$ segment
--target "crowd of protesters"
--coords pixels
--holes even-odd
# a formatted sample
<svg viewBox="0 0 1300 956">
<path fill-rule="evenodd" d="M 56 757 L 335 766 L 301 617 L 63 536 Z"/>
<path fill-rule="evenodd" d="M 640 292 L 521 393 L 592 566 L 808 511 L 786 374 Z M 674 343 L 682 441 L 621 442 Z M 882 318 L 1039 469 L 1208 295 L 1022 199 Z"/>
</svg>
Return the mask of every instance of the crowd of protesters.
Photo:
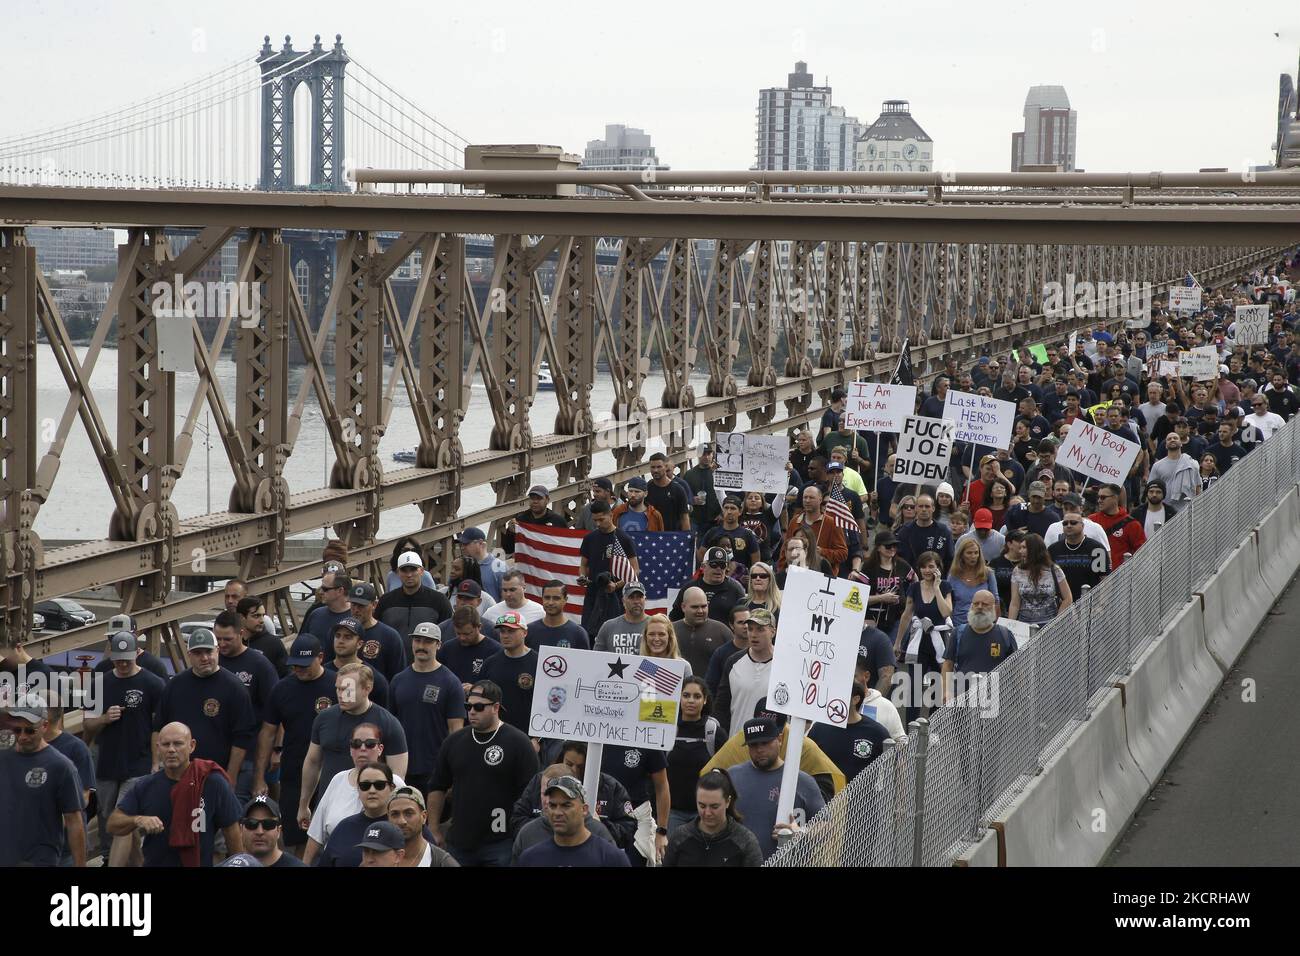
<svg viewBox="0 0 1300 956">
<path fill-rule="evenodd" d="M 0 713 L 0 865 L 84 865 L 94 845 L 105 865 L 392 866 L 759 865 L 794 822 L 775 820 L 786 728 L 765 700 L 786 579 L 795 566 L 859 581 L 871 588 L 846 727 L 816 726 L 802 750 L 795 814 L 809 817 L 904 732 L 905 722 L 934 704 L 919 692 L 955 672 L 986 673 L 1018 648 L 1009 622 L 1048 625 L 1300 411 L 1296 305 L 1289 295 L 1272 295 L 1267 344 L 1237 346 L 1234 309 L 1296 262 L 1287 261 L 1221 289 L 1204 290 L 1202 312 L 1176 316 L 1157 306 L 1144 327 L 1079 334 L 1074 348 L 983 355 L 963 369 L 954 356 L 932 381 L 918 381 L 918 413 L 940 418 L 949 387 L 1016 403 L 1018 415 L 1008 448 L 955 446 L 943 480 L 921 485 L 895 480 L 894 436 L 844 430 L 845 392 L 833 391 L 819 423 L 793 436 L 785 496 L 715 489 L 715 447 L 705 443 L 679 475 L 662 453 L 650 456 L 648 477 L 594 480 L 575 525 L 583 530 L 579 582 L 586 590 L 580 624 L 565 612 L 572 588 L 557 578 L 532 589 L 512 560 L 520 524 L 568 527 L 543 485 L 529 489 L 529 507 L 507 523 L 495 552 L 481 528 L 464 530 L 447 585 L 436 582 L 415 539 L 398 541 L 382 579 L 353 577 L 343 545 L 331 541 L 315 601 L 290 641 L 240 580 L 226 584 L 223 611 L 185 640 L 186 669 L 172 676 L 128 618 L 116 619 L 102 666 L 103 707 L 82 722 L 84 740 L 62 731 L 62 709 L 33 690 Z M 583 789 L 587 744 L 528 736 L 539 648 L 564 646 L 685 661 L 677 745 L 670 752 L 605 745 L 595 794 Z M 634 531 L 691 534 L 697 565 L 666 614 L 647 614 Z M 1115 483 L 1091 483 L 1056 459 L 1062 435 L 1079 418 L 1140 445 L 1131 472 Z M 1160 357 L 1205 344 L 1216 349 L 1219 374 L 1206 382 L 1161 375 Z M 50 670 L 18 648 L 4 663 L 20 675 Z"/>
</svg>

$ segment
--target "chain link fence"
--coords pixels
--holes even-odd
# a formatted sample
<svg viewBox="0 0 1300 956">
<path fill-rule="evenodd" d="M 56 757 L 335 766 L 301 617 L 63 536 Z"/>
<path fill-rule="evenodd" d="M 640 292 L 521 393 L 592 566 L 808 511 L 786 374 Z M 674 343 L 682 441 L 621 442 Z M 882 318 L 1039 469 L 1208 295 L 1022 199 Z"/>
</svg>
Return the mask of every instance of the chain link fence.
<svg viewBox="0 0 1300 956">
<path fill-rule="evenodd" d="M 1300 478 L 1300 416 L 1238 462 L 1205 492 L 1191 501 L 1120 567 L 1038 632 L 1028 644 L 997 667 L 983 690 L 973 689 L 951 706 L 934 711 L 927 725 L 912 724 L 908 738 L 875 761 L 768 861 L 768 866 L 811 866 L 948 865 L 996 819 L 1090 715 L 1094 701 L 1118 677 L 1129 673 L 1136 659 Z M 918 780 L 923 780 L 923 802 L 918 808 Z"/>
</svg>

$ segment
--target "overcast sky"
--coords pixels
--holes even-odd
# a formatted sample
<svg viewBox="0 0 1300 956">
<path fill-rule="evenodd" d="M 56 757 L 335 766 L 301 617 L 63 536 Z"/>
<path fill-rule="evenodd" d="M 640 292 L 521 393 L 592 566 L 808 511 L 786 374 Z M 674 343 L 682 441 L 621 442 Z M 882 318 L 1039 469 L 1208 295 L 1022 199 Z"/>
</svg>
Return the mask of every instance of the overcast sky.
<svg viewBox="0 0 1300 956">
<path fill-rule="evenodd" d="M 226 0 L 218 4 L 136 4 L 55 0 L 6 8 L 0 50 L 10 81 L 0 86 L 0 137 L 78 119 L 177 86 L 256 52 L 266 32 L 278 47 L 287 32 L 303 50 L 315 34 L 343 34 L 345 47 L 378 75 L 472 142 L 548 142 L 578 153 L 611 122 L 641 127 L 651 133 L 661 159 L 676 169 L 745 169 L 753 164 L 758 89 L 784 85 L 796 59 L 805 59 L 819 84 L 830 81 L 836 103 L 869 124 L 886 98 L 909 99 L 917 120 L 935 142 L 937 168 L 1008 170 L 1011 132 L 1021 128 L 1024 96 L 1032 84 L 1063 84 L 1078 115 L 1077 165 L 1090 171 L 1183 171 L 1270 161 L 1279 73 L 1295 73 L 1300 53 L 1300 4 L 1278 0 L 1147 2 L 1113 0 L 1071 5 L 1006 1 L 967 3 L 768 2 L 544 3 L 537 0 L 480 3 Z"/>
</svg>

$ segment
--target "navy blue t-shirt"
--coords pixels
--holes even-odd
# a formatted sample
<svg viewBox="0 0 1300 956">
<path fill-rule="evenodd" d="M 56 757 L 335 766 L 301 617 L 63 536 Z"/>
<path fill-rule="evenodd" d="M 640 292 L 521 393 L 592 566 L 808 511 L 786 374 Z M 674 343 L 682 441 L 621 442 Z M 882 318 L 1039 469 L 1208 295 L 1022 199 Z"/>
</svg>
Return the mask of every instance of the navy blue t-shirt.
<svg viewBox="0 0 1300 956">
<path fill-rule="evenodd" d="M 479 643 L 466 647 L 453 635 L 452 639 L 444 642 L 437 656 L 439 662 L 450 669 L 464 683 L 472 683 L 482 678 L 482 671 L 485 661 L 502 651 L 502 645 L 493 637 L 484 637 Z"/>
<path fill-rule="evenodd" d="M 340 612 L 331 611 L 327 606 L 321 605 L 310 612 L 304 624 L 302 633 L 307 633 L 317 637 L 324 653 L 324 662 L 329 663 L 335 656 L 333 641 L 334 630 L 339 621 L 352 617 L 350 609 Z"/>
<path fill-rule="evenodd" d="M 369 817 L 363 812 L 359 812 L 338 822 L 331 831 L 325 846 L 313 865 L 317 867 L 359 867 L 362 859 L 362 851 L 357 845 L 361 840 L 367 827 L 380 820 L 386 820 L 386 816 L 375 818 Z"/>
<path fill-rule="evenodd" d="M 873 719 L 865 716 L 856 723 L 842 727 L 819 723 L 815 723 L 808 736 L 815 742 L 832 762 L 844 773 L 847 783 L 851 782 L 857 774 L 881 754 L 889 735 L 885 727 Z"/>
<path fill-rule="evenodd" d="M 658 812 L 654 801 L 654 789 L 651 775 L 668 767 L 665 751 L 616 746 L 606 744 L 604 748 L 601 770 L 616 778 L 626 789 L 633 807 L 639 806 L 642 802 L 651 801 L 652 810 Z"/>
<path fill-rule="evenodd" d="M 367 666 L 371 668 L 373 680 L 372 688 L 369 695 L 371 700 L 382 707 L 388 708 L 390 688 L 388 680 L 381 671 L 367 663 Z M 325 671 L 332 681 L 337 679 L 337 668 L 333 663 L 325 665 Z"/>
<path fill-rule="evenodd" d="M 629 867 L 630 863 L 626 854 L 609 841 L 590 835 L 583 843 L 573 847 L 562 847 L 552 838 L 534 845 L 521 853 L 515 865 L 521 867 Z"/>
<path fill-rule="evenodd" d="M 83 790 L 96 788 L 96 767 L 89 748 L 81 739 L 71 734 L 64 732 L 47 743 L 71 761 L 76 769 L 81 781 Z"/>
<path fill-rule="evenodd" d="M 436 766 L 439 749 L 448 735 L 447 719 L 466 719 L 465 696 L 461 682 L 447 667 L 441 666 L 432 672 L 418 672 L 409 666 L 395 677 L 390 688 L 391 713 L 400 721 L 407 737 L 408 753 L 407 775 L 432 773 Z"/>
<path fill-rule="evenodd" d="M 103 678 L 103 708 L 122 707 L 122 717 L 102 727 L 96 739 L 98 746 L 98 761 L 97 772 L 100 778 L 119 782 L 150 773 L 152 766 L 151 737 L 155 719 L 166 685 L 156 674 L 142 668 L 135 676 L 126 679 L 118 678 L 111 670 Z"/>
<path fill-rule="evenodd" d="M 759 560 L 761 547 L 757 537 L 747 528 L 741 525 L 731 531 L 720 525 L 705 532 L 700 539 L 699 547 L 706 548 L 717 546 L 723 547 L 731 551 L 737 564 L 747 568 L 755 561 Z"/>
<path fill-rule="evenodd" d="M 158 657 L 145 650 L 137 655 L 136 662 L 141 668 L 155 675 L 165 682 L 170 679 L 171 675 L 163 661 Z M 96 672 L 112 672 L 113 668 L 111 659 L 106 655 L 94 668 Z"/>
<path fill-rule="evenodd" d="M 281 762 L 282 783 L 296 783 L 301 781 L 302 769 L 311 740 L 312 727 L 317 715 L 337 702 L 335 675 L 325 670 L 316 680 L 302 681 L 291 674 L 277 683 L 270 696 L 264 719 L 265 723 L 284 726 Z"/>
<path fill-rule="evenodd" d="M 526 654 L 512 659 L 503 651 L 488 659 L 482 667 L 482 679 L 495 681 L 502 689 L 501 719 L 527 734 L 532 706 L 533 690 L 538 658 L 537 650 L 529 650 Z"/>
<path fill-rule="evenodd" d="M 944 659 L 954 662 L 954 670 L 964 673 L 986 673 L 993 670 L 999 663 L 1018 649 L 1014 635 L 1002 625 L 996 625 L 983 636 L 977 633 L 967 624 L 949 637 Z"/>
<path fill-rule="evenodd" d="M 189 669 L 179 674 L 165 687 L 154 728 L 160 731 L 166 724 L 179 721 L 188 727 L 197 742 L 191 758 L 212 760 L 224 767 L 229 763 L 233 745 L 252 752 L 259 726 L 249 693 L 239 678 L 227 670 L 219 668 L 215 673 L 207 677 L 198 677 Z"/>
<path fill-rule="evenodd" d="M 380 728 L 386 758 L 406 754 L 408 750 L 406 736 L 401 724 L 387 709 L 373 702 L 364 714 L 349 714 L 336 704 L 318 714 L 312 726 L 311 741 L 322 748 L 321 774 L 317 789 L 322 793 L 336 774 L 342 771 L 354 769 L 349 746 L 356 727 L 364 723 L 372 723 Z"/>
<path fill-rule="evenodd" d="M 264 654 L 251 648 L 246 648 L 241 654 L 232 657 L 220 654 L 219 660 L 220 666 L 234 674 L 248 690 L 259 725 L 263 721 L 269 696 L 279 679 L 274 666 Z"/>
<path fill-rule="evenodd" d="M 588 567 L 587 573 L 589 578 L 594 580 L 599 574 L 609 572 L 614 543 L 616 538 L 628 559 L 637 557 L 636 546 L 627 534 L 616 529 L 612 532 L 607 533 L 597 530 L 590 532 L 583 538 L 579 549 L 581 556 L 586 558 Z M 680 524 L 670 525 L 665 514 L 665 529 L 679 530 Z M 680 523 L 680 515 L 683 511 L 678 511 L 676 520 Z"/>
<path fill-rule="evenodd" d="M 38 866 L 57 866 L 67 840 L 62 814 L 84 809 L 83 784 L 73 763 L 55 748 L 47 746 L 35 753 L 25 754 L 12 749 L 0 750 L 0 807 L 4 808 L 4 822 L 0 826 L 0 867 L 11 867 L 23 864 Z"/>
<path fill-rule="evenodd" d="M 158 771 L 139 781 L 123 795 L 118 808 L 129 816 L 155 816 L 165 825 L 161 833 L 144 835 L 142 848 L 145 867 L 178 867 L 182 866 L 180 854 L 168 844 L 173 810 L 171 794 L 176 782 L 170 779 L 164 771 Z M 231 786 L 220 773 L 209 773 L 205 781 L 201 806 L 205 825 L 200 829 L 200 867 L 213 866 L 213 846 L 217 832 L 239 821 L 241 810 Z"/>
<path fill-rule="evenodd" d="M 526 640 L 527 646 L 534 650 L 546 647 L 575 648 L 585 650 L 591 650 L 590 640 L 585 630 L 580 625 L 568 620 L 560 627 L 552 627 L 539 620 L 529 625 Z"/>
<path fill-rule="evenodd" d="M 361 648 L 358 653 L 361 660 L 377 672 L 381 672 L 389 681 L 406 666 L 408 660 L 405 642 L 395 629 L 382 621 L 378 621 L 364 631 Z"/>
</svg>

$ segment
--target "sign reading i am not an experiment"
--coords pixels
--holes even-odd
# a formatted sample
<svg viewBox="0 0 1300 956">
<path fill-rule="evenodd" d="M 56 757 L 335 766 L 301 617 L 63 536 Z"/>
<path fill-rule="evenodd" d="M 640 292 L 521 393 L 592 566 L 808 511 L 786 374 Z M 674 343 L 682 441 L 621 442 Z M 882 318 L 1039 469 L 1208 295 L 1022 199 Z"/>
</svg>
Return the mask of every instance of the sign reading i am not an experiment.
<svg viewBox="0 0 1300 956">
<path fill-rule="evenodd" d="M 790 716 L 843 727 L 847 722 L 854 675 L 870 587 L 842 578 L 834 578 L 796 567 L 788 569 L 768 686 L 768 708 Z"/>
<path fill-rule="evenodd" d="M 915 409 L 916 386 L 870 382 L 852 382 L 849 387 L 845 409 L 845 429 L 852 430 L 897 433 L 901 432 L 904 421 Z"/>
<path fill-rule="evenodd" d="M 923 482 L 939 482 L 944 480 L 950 463 L 955 423 L 949 420 L 908 415 L 904 421 L 895 456 L 894 481 L 912 479 Z"/>
</svg>

